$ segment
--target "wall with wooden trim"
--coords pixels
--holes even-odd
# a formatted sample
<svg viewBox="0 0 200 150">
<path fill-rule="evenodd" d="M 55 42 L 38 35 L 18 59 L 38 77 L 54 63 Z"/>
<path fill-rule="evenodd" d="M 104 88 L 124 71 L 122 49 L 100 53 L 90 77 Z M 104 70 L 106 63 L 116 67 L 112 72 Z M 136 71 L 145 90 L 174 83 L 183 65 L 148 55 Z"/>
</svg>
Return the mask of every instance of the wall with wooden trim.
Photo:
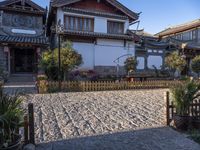
<svg viewBox="0 0 200 150">
<path fill-rule="evenodd" d="M 126 33 L 129 28 L 129 20 L 127 19 L 128 20 L 119 19 L 104 17 L 95 16 L 75 13 L 63 12 L 64 11 L 60 8 L 57 9 L 57 15 L 56 20 L 57 24 L 60 19 L 62 25 L 66 24 L 65 23 L 64 19 L 64 15 L 83 17 L 93 18 L 94 20 L 94 32 L 105 33 L 107 33 L 107 22 L 108 20 L 112 21 L 123 22 L 124 24 L 124 33 Z"/>
</svg>

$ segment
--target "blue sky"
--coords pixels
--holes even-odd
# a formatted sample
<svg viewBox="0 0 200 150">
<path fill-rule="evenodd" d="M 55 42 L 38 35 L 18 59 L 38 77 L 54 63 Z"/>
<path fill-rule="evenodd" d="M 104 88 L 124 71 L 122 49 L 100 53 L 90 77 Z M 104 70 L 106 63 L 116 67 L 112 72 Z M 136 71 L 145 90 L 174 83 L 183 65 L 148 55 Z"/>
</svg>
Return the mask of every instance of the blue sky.
<svg viewBox="0 0 200 150">
<path fill-rule="evenodd" d="M 144 28 L 147 32 L 154 33 L 156 33 L 170 26 L 179 24 L 183 23 L 197 19 L 200 19 L 200 0 L 119 0 L 119 1 L 130 9 L 136 12 L 142 12 L 140 19 L 141 23 L 140 24 L 140 28 Z M 49 3 L 49 0 L 34 0 L 32 1 L 36 2 L 44 7 Z M 135 28 L 134 26 L 131 28 Z"/>
</svg>

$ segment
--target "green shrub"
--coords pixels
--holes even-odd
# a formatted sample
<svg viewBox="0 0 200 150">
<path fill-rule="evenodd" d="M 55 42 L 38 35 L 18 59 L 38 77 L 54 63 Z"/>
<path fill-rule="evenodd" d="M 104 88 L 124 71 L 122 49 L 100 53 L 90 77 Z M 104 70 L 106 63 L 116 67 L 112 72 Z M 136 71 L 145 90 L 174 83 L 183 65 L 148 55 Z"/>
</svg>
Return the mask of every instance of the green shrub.
<svg viewBox="0 0 200 150">
<path fill-rule="evenodd" d="M 130 57 L 126 59 L 124 63 L 124 65 L 125 69 L 128 74 L 134 72 L 135 71 L 138 64 L 138 62 L 135 57 Z"/>
<path fill-rule="evenodd" d="M 199 78 L 200 68 L 200 56 L 196 56 L 192 61 L 191 67 L 193 72 L 197 73 Z"/>
<path fill-rule="evenodd" d="M 68 41 L 63 43 L 61 49 L 61 70 L 63 79 L 66 80 L 67 76 L 67 75 L 69 72 L 83 63 L 82 60 L 82 56 L 73 49 L 72 44 L 72 43 Z M 42 59 L 40 63 L 41 68 L 44 69 L 45 72 L 49 78 L 54 80 L 57 79 L 58 79 L 58 71 L 59 73 L 58 64 L 58 48 L 57 48 L 53 50 L 55 51 L 50 51 L 50 50 L 43 53 L 43 55 Z"/>
<path fill-rule="evenodd" d="M 173 72 L 173 76 L 175 77 L 175 72 L 178 71 L 179 73 L 182 72 L 186 65 L 186 60 L 179 55 L 178 52 L 174 52 L 172 53 L 165 58 L 165 63 L 167 67 L 168 67 L 171 72 Z"/>
<path fill-rule="evenodd" d="M 200 89 L 200 84 L 194 82 L 194 81 L 189 80 L 187 81 L 175 86 L 176 87 L 171 88 L 172 98 L 176 108 L 177 115 L 183 115 L 181 116 L 188 115 L 187 112 L 192 101 L 200 97 L 200 94 L 198 93 Z"/>
</svg>

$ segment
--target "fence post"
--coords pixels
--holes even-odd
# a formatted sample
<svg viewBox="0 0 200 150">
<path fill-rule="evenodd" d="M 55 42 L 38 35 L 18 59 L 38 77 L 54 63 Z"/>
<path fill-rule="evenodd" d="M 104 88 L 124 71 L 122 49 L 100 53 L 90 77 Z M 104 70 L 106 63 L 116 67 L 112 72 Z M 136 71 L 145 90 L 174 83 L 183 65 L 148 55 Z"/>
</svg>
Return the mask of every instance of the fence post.
<svg viewBox="0 0 200 150">
<path fill-rule="evenodd" d="M 28 132 L 28 116 L 24 116 L 24 140 L 25 144 L 28 144 L 29 143 Z"/>
<path fill-rule="evenodd" d="M 166 102 L 166 112 L 167 126 L 171 125 L 170 124 L 170 117 L 169 104 L 170 104 L 169 99 L 169 91 L 167 91 L 165 96 Z"/>
<path fill-rule="evenodd" d="M 34 132 L 35 134 L 34 129 L 34 112 L 33 103 L 29 103 L 28 105 L 28 109 L 29 121 L 29 134 L 30 142 L 31 144 L 35 144 L 35 137 Z"/>
</svg>

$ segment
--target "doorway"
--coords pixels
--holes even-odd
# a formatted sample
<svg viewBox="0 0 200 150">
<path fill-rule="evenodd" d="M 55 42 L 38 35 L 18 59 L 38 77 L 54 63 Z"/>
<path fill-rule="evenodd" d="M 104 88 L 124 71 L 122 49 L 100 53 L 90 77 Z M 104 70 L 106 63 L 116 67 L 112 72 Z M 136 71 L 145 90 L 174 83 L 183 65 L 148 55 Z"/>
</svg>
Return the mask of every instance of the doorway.
<svg viewBox="0 0 200 150">
<path fill-rule="evenodd" d="M 34 49 L 13 49 L 11 52 L 11 69 L 12 73 L 33 73 L 35 70 L 35 60 L 36 54 Z"/>
</svg>

